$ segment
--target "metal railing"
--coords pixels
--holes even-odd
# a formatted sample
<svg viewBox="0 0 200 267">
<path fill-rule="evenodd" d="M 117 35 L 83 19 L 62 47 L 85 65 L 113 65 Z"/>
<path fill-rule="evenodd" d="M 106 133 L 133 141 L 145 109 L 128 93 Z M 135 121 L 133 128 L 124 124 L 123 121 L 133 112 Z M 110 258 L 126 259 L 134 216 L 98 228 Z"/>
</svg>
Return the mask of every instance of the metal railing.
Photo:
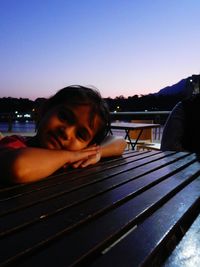
<svg viewBox="0 0 200 267">
<path fill-rule="evenodd" d="M 142 120 L 151 120 L 155 123 L 157 123 L 163 125 L 164 125 L 165 122 L 171 111 L 136 111 L 132 112 L 110 112 L 112 121 L 118 120 L 125 121 L 129 121 L 137 119 Z"/>
<path fill-rule="evenodd" d="M 123 121 L 142 120 L 151 120 L 155 123 L 157 123 L 163 126 L 170 112 L 171 111 L 136 111 L 132 112 L 110 112 L 112 121 L 118 120 Z M 14 120 L 9 120 L 5 121 L 4 119 L 4 123 L 1 123 L 0 124 L 0 131 L 4 131 L 11 132 L 15 130 L 16 126 L 16 121 Z M 25 123 L 24 122 L 25 131 L 27 131 L 29 127 L 28 124 L 32 124 L 33 125 L 34 123 L 33 121 L 29 121 Z M 23 128 L 23 123 L 21 122 L 19 122 L 17 126 L 18 129 L 16 130 L 20 131 L 20 127 Z M 31 127 L 34 128 L 33 126 Z M 2 128 L 3 126 L 3 130 Z"/>
</svg>

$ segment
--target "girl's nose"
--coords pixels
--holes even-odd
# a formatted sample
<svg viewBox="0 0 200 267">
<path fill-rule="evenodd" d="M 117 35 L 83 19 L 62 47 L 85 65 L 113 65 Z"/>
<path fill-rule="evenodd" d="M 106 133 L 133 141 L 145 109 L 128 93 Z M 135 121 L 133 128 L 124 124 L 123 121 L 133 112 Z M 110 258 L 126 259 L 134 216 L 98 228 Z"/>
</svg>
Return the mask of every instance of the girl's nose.
<svg viewBox="0 0 200 267">
<path fill-rule="evenodd" d="M 61 130 L 61 136 L 63 140 L 69 140 L 73 138 L 75 134 L 75 127 L 73 126 L 65 126 L 67 127 L 62 127 Z"/>
</svg>

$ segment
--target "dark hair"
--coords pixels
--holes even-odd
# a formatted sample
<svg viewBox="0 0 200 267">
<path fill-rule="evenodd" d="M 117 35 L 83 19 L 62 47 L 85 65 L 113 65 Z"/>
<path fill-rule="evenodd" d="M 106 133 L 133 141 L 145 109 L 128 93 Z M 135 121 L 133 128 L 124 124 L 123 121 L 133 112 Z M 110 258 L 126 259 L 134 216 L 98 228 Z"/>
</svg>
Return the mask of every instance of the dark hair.
<svg viewBox="0 0 200 267">
<path fill-rule="evenodd" d="M 104 139 L 108 132 L 110 127 L 110 116 L 109 109 L 106 102 L 104 100 L 101 95 L 97 90 L 82 86 L 78 85 L 74 85 L 63 88 L 57 92 L 57 93 L 46 100 L 40 111 L 40 119 L 47 112 L 52 108 L 60 104 L 66 104 L 70 106 L 87 105 L 91 107 L 90 123 L 93 124 L 95 115 L 99 116 L 101 120 L 101 124 L 97 133 L 92 141 L 94 143 L 100 143 Z"/>
</svg>

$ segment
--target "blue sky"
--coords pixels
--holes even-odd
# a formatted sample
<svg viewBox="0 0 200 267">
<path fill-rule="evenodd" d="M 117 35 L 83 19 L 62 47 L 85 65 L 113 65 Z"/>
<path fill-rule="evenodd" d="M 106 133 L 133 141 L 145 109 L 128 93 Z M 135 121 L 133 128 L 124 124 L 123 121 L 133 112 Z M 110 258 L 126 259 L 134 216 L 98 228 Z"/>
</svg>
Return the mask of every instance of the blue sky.
<svg viewBox="0 0 200 267">
<path fill-rule="evenodd" d="M 55 93 L 59 89 L 72 84 L 77 84 L 93 86 L 98 88 L 104 97 L 115 97 L 121 95 L 127 96 L 153 93 L 164 87 L 175 83 L 191 75 L 200 73 L 200 54 L 199 50 L 200 44 L 199 28 L 200 22 L 200 0 L 194 0 L 0 0 L 0 97 L 26 97 L 33 99 L 40 97 L 47 97 Z"/>
</svg>

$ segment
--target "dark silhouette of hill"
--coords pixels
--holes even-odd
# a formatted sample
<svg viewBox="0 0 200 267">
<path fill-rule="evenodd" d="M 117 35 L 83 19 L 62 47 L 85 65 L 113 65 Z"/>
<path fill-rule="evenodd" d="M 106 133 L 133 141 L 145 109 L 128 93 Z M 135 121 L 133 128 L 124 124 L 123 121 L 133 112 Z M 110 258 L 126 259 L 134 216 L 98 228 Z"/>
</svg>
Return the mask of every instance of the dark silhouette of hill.
<svg viewBox="0 0 200 267">
<path fill-rule="evenodd" d="M 167 96 L 171 95 L 171 96 L 175 95 L 179 95 L 181 97 L 179 98 L 184 98 L 189 97 L 194 93 L 194 89 L 195 85 L 199 86 L 200 75 L 193 75 L 181 80 L 177 83 L 171 86 L 168 86 L 160 90 L 156 95 L 161 96 Z"/>
<path fill-rule="evenodd" d="M 194 93 L 199 92 L 200 82 L 200 75 L 193 75 L 179 81 L 179 82 L 175 84 L 161 89 L 157 93 L 139 96 L 139 95 L 130 96 L 126 98 L 122 95 L 114 99 L 110 98 L 105 99 L 109 105 L 110 111 L 142 111 L 146 110 L 150 111 L 163 110 L 171 110 L 177 102 L 185 98 L 190 96 Z M 0 113 L 6 112 L 7 113 L 12 113 L 14 114 L 16 110 L 19 112 L 27 112 L 34 113 L 34 116 L 36 116 L 38 110 L 45 100 L 45 98 L 38 98 L 34 101 L 28 99 L 22 98 L 2 97 L 4 98 L 0 98 Z"/>
<path fill-rule="evenodd" d="M 117 97 L 114 100 L 110 98 L 106 99 L 111 110 L 112 111 L 142 111 L 146 110 L 150 111 L 163 110 L 170 110 L 180 101 L 190 96 L 194 93 L 198 93 L 200 85 L 200 75 L 193 75 L 183 79 L 177 83 L 171 86 L 168 86 L 162 89 L 158 92 L 153 94 L 144 95 L 139 97 L 138 95 L 132 96 L 125 98 L 123 96 Z"/>
<path fill-rule="evenodd" d="M 156 94 L 161 96 L 161 95 L 165 96 L 163 95 L 171 95 L 180 94 L 184 94 L 186 93 L 186 89 L 187 79 L 182 79 L 182 80 L 175 84 L 171 86 L 168 86 L 162 89 L 157 93 Z"/>
</svg>

